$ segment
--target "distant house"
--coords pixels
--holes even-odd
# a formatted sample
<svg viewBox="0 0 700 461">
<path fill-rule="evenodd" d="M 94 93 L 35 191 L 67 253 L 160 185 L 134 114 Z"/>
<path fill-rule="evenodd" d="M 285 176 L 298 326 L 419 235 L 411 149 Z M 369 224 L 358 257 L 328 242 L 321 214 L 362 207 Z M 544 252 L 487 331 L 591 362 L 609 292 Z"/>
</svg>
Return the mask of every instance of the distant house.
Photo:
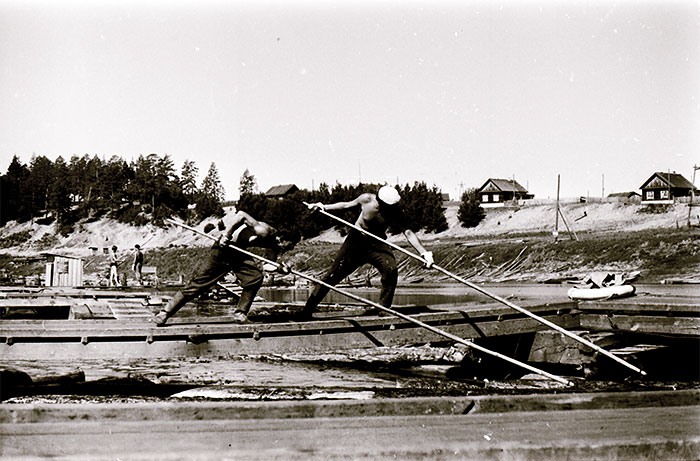
<svg viewBox="0 0 700 461">
<path fill-rule="evenodd" d="M 529 193 L 523 186 L 513 179 L 505 179 L 489 178 L 478 190 L 478 196 L 481 202 L 481 206 L 485 208 L 500 207 L 506 206 L 507 203 L 513 203 L 522 200 L 532 199 L 534 195 Z"/>
<path fill-rule="evenodd" d="M 284 185 L 279 185 L 271 187 L 266 193 L 265 191 L 265 196 L 272 198 L 276 198 L 281 199 L 286 197 L 299 190 L 297 186 L 293 184 L 286 184 Z"/>
<path fill-rule="evenodd" d="M 640 188 L 642 191 L 642 196 L 641 204 L 673 204 L 675 198 L 684 197 L 688 197 L 693 193 L 697 194 L 697 190 L 694 185 L 680 174 L 667 172 L 655 172 L 651 177 L 644 182 Z"/>
<path fill-rule="evenodd" d="M 608 194 L 607 199 L 608 202 L 633 203 L 639 203 L 641 199 L 641 195 L 639 193 L 632 191 L 627 192 L 622 192 L 612 193 Z"/>
</svg>

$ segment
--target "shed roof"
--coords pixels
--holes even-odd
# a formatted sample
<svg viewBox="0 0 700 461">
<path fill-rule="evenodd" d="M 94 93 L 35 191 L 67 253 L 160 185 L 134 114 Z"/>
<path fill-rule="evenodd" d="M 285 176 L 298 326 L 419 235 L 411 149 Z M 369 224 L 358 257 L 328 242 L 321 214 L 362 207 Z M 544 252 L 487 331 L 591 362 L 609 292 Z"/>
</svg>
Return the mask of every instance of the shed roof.
<svg viewBox="0 0 700 461">
<path fill-rule="evenodd" d="M 300 189 L 294 184 L 286 184 L 282 185 L 277 185 L 270 188 L 265 194 L 267 196 L 284 196 Z"/>
<path fill-rule="evenodd" d="M 639 196 L 640 194 L 634 191 L 629 191 L 627 192 L 620 192 L 612 193 L 608 194 L 608 197 L 621 197 L 628 198 L 636 196 Z"/>
</svg>

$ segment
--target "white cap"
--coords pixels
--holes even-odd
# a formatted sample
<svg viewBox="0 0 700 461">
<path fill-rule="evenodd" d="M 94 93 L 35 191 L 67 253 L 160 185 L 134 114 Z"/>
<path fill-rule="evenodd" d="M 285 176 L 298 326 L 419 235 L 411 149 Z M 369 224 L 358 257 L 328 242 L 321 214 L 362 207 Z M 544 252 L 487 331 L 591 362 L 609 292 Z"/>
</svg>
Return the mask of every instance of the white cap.
<svg viewBox="0 0 700 461">
<path fill-rule="evenodd" d="M 400 199 L 400 195 L 398 191 L 394 187 L 387 185 L 380 188 L 377 194 L 378 198 L 383 202 L 388 205 L 394 205 L 398 203 Z"/>
</svg>

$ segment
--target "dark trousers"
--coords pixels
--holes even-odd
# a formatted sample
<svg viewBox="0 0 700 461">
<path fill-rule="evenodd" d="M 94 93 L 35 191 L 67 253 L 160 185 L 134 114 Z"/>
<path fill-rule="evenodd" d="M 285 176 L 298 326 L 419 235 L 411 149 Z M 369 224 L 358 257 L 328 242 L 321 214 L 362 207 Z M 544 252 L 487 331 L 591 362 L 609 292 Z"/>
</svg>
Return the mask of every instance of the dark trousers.
<svg viewBox="0 0 700 461">
<path fill-rule="evenodd" d="M 395 256 L 389 246 L 370 237 L 366 236 L 355 230 L 351 230 L 342 245 L 331 268 L 321 280 L 332 286 L 336 285 L 364 264 L 369 264 L 376 268 L 381 275 L 381 288 L 379 304 L 385 307 L 391 307 L 398 279 L 398 271 Z M 315 308 L 322 300 L 330 289 L 317 283 L 306 303 L 305 310 L 309 311 Z"/>
<path fill-rule="evenodd" d="M 256 264 L 254 259 L 230 248 L 214 246 L 211 250 L 211 255 L 204 269 L 190 281 L 188 285 L 181 291 L 182 299 L 178 304 L 175 311 L 191 300 L 206 292 L 229 272 L 233 272 L 242 288 L 242 292 L 236 310 L 248 313 L 253 301 L 263 282 L 263 274 Z"/>
</svg>

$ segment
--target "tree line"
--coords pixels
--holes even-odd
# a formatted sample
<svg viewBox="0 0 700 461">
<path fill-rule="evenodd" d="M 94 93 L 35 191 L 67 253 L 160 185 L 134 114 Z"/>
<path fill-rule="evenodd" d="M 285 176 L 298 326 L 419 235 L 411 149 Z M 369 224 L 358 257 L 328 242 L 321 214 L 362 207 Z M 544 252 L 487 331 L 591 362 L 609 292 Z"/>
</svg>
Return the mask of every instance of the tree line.
<svg viewBox="0 0 700 461">
<path fill-rule="evenodd" d="M 44 156 L 33 156 L 29 164 L 23 164 L 17 156 L 13 157 L 6 174 L 0 176 L 0 227 L 13 220 L 24 222 L 34 219 L 43 224 L 55 223 L 57 231 L 65 235 L 72 233 L 75 223 L 109 217 L 132 225 L 162 224 L 165 218 L 178 217 L 189 222 L 200 222 L 206 218 L 223 216 L 224 194 L 216 165 L 211 164 L 201 184 L 197 184 L 198 168 L 194 162 L 186 160 L 178 171 L 169 155 L 149 154 L 128 162 L 118 156 L 105 160 L 95 156 L 73 156 L 68 162 L 60 156 L 53 162 Z M 271 198 L 257 191 L 256 178 L 246 169 L 241 178 L 239 186 L 240 198 L 236 207 L 280 228 L 287 240 L 294 242 L 315 236 L 336 224 L 320 215 L 311 216 L 303 202 L 331 203 L 352 200 L 362 193 L 376 191 L 381 184 L 333 185 L 321 184 L 316 191 L 300 190 L 282 198 Z M 403 208 L 414 231 L 440 232 L 447 229 L 441 191 L 436 187 L 417 182 L 397 187 L 402 197 Z M 458 216 L 463 225 L 474 226 L 484 217 L 473 190 L 463 194 Z M 356 218 L 357 210 L 347 210 L 339 216 L 353 223 Z"/>
<path fill-rule="evenodd" d="M 296 242 L 303 238 L 309 238 L 319 235 L 322 231 L 337 225 L 336 222 L 319 214 L 312 214 L 304 203 L 333 203 L 353 200 L 361 194 L 367 192 L 377 192 L 381 184 L 363 183 L 351 185 L 343 185 L 336 183 L 334 187 L 322 182 L 316 191 L 298 190 L 281 198 L 271 198 L 256 191 L 255 178 L 246 171 L 241 179 L 240 196 L 238 208 L 280 229 L 283 237 L 289 241 Z M 402 197 L 401 202 L 409 224 L 414 231 L 441 232 L 448 228 L 443 206 L 442 195 L 437 186 L 429 187 L 423 182 L 417 182 L 412 185 L 406 185 L 397 187 Z M 333 213 L 346 221 L 353 222 L 357 219 L 357 210 L 344 210 Z M 339 230 L 345 233 L 345 228 L 341 226 Z"/>
<path fill-rule="evenodd" d="M 222 204 L 224 196 L 216 165 L 212 163 L 201 185 L 197 185 L 198 168 L 193 161 L 185 161 L 179 173 L 169 155 L 148 154 L 129 163 L 118 156 L 112 156 L 108 161 L 96 156 L 73 156 L 68 162 L 60 155 L 54 162 L 44 156 L 33 156 L 29 164 L 22 163 L 18 157 L 14 156 L 6 173 L 0 177 L 0 227 L 12 220 L 22 222 L 39 219 L 47 223 L 54 222 L 60 232 L 66 234 L 72 231 L 73 224 L 85 219 L 89 220 L 109 216 L 123 222 L 142 225 L 152 221 L 161 222 L 164 218 L 176 216 L 186 219 L 203 219 L 209 216 L 223 214 Z M 193 217 L 191 212 L 192 204 L 195 211 Z"/>
</svg>

